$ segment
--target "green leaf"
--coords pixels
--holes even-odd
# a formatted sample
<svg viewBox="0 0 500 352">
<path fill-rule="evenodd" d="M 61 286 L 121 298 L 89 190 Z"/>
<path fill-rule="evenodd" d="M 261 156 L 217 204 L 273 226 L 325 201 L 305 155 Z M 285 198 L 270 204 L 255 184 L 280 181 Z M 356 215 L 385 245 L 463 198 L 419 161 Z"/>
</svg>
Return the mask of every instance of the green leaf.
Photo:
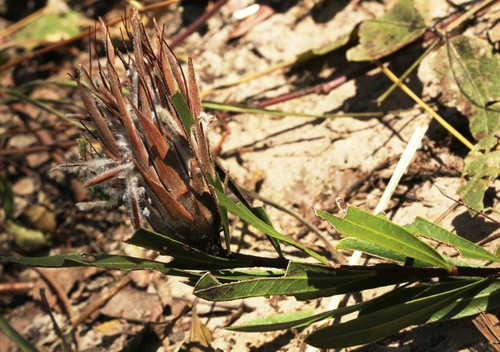
<svg viewBox="0 0 500 352">
<path fill-rule="evenodd" d="M 17 345 L 22 351 L 37 352 L 38 350 L 32 345 L 9 324 L 7 320 L 0 316 L 0 331 L 7 337 Z"/>
<path fill-rule="evenodd" d="M 307 254 L 318 261 L 326 265 L 328 264 L 328 261 L 323 257 L 292 239 L 278 232 L 271 226 L 259 218 L 247 207 L 241 203 L 236 204 L 223 193 L 219 190 L 215 189 L 216 196 L 220 205 L 230 212 L 234 214 L 247 223 L 267 235 L 289 244 Z"/>
<path fill-rule="evenodd" d="M 461 278 L 459 279 L 448 279 L 448 281 L 440 282 L 427 282 L 421 283 L 415 286 L 400 287 L 379 297 L 377 302 L 374 304 L 361 310 L 359 316 L 367 315 L 379 311 L 383 310 L 396 305 L 402 304 L 406 302 L 439 294 L 461 288 L 477 281 L 475 280 Z"/>
<path fill-rule="evenodd" d="M 348 33 L 339 37 L 331 43 L 330 43 L 323 47 L 315 49 L 308 50 L 298 55 L 297 56 L 293 65 L 292 70 L 314 59 L 320 58 L 330 54 L 334 53 L 338 56 L 342 55 L 343 58 L 345 56 L 345 52 L 348 48 L 357 43 L 359 39 L 358 35 L 359 25 L 355 25 L 352 30 Z"/>
<path fill-rule="evenodd" d="M 226 327 L 227 330 L 245 332 L 265 332 L 304 327 L 323 320 L 337 318 L 351 313 L 360 310 L 360 316 L 369 314 L 396 305 L 434 295 L 445 293 L 451 290 L 459 289 L 476 281 L 460 279 L 441 283 L 427 283 L 411 287 L 404 287 L 388 293 L 374 299 L 350 306 L 323 312 L 317 314 L 307 311 L 279 314 L 253 320 L 237 326 Z M 454 319 L 477 314 L 481 311 L 494 309 L 500 305 L 500 280 L 495 280 L 478 293 L 474 294 L 472 299 L 466 297 L 455 302 L 434 314 L 428 321 L 429 322 L 441 320 Z M 445 314 L 452 311 L 456 315 Z"/>
<path fill-rule="evenodd" d="M 323 320 L 337 318 L 354 312 L 370 306 L 379 300 L 379 298 L 375 298 L 370 300 L 349 306 L 335 309 L 315 314 L 308 311 L 293 313 L 278 314 L 263 318 L 253 320 L 241 325 L 225 327 L 228 330 L 246 332 L 263 332 L 287 329 L 304 327 Z"/>
<path fill-rule="evenodd" d="M 94 253 L 86 253 L 79 252 L 60 255 L 41 257 L 27 257 L 5 256 L 0 256 L 0 261 L 5 263 L 8 262 L 39 267 L 72 267 L 91 266 L 101 268 L 129 271 L 130 270 L 157 270 L 164 274 L 186 276 L 190 275 L 185 272 L 170 268 L 167 263 L 126 256 Z"/>
<path fill-rule="evenodd" d="M 408 257 L 371 242 L 352 237 L 348 237 L 340 240 L 335 246 L 336 249 L 349 250 L 358 250 L 366 253 L 372 256 L 387 259 L 394 261 L 404 263 Z M 419 261 L 415 261 L 414 266 L 422 266 L 427 263 Z"/>
<path fill-rule="evenodd" d="M 226 327 L 226 330 L 245 332 L 261 332 L 274 331 L 294 328 L 301 324 L 301 322 L 306 322 L 307 325 L 313 324 L 316 320 L 310 318 L 314 316 L 314 311 L 310 310 L 302 310 L 300 311 L 273 315 L 251 321 L 243 325 L 233 326 Z"/>
<path fill-rule="evenodd" d="M 457 192 L 464 202 L 473 209 L 480 211 L 484 209 L 483 199 L 485 193 L 488 188 L 499 175 L 500 159 L 500 151 L 492 149 L 497 147 L 498 137 L 493 135 L 485 137 L 474 146 L 474 148 L 464 160 L 464 168 L 461 176 L 466 179 L 466 183 L 459 187 Z M 477 213 L 471 209 L 471 213 Z"/>
<path fill-rule="evenodd" d="M 477 287 L 487 282 L 488 278 L 483 280 L 479 280 L 463 287 L 434 295 L 409 301 L 369 314 L 367 314 L 345 323 L 337 324 L 317 330 L 307 337 L 305 342 L 317 348 L 343 348 L 373 342 L 391 335 L 406 327 L 424 322 L 436 312 L 444 308 Z"/>
<path fill-rule="evenodd" d="M 340 234 L 357 238 L 376 244 L 407 257 L 416 259 L 441 268 L 451 271 L 451 267 L 440 254 L 427 244 L 421 241 L 404 228 L 395 224 L 383 217 L 374 215 L 363 211 L 353 206 L 349 206 L 346 214 L 342 219 L 321 211 L 315 211 L 318 216 L 330 222 L 337 230 Z"/>
<path fill-rule="evenodd" d="M 480 288 L 480 291 L 475 290 L 471 291 L 466 295 L 449 305 L 433 314 L 427 322 L 442 321 L 476 315 L 482 311 L 493 310 L 500 306 L 500 280 L 496 279 L 491 281 L 484 287 Z M 448 278 L 441 282 L 435 282 L 423 283 L 416 286 L 396 289 L 396 290 L 380 296 L 378 302 L 361 310 L 360 315 L 366 315 L 405 302 L 438 294 L 463 287 L 477 281 L 469 278 Z"/>
<path fill-rule="evenodd" d="M 475 139 L 479 142 L 466 158 L 462 177 L 466 180 L 465 184 L 459 188 L 458 193 L 465 203 L 478 211 L 483 210 L 484 206 L 482 201 L 486 190 L 498 176 L 498 170 L 500 163 L 500 151 L 498 151 L 498 131 L 500 131 L 500 79 L 497 74 L 500 70 L 500 60 L 492 45 L 485 40 L 475 37 L 460 35 L 447 40 L 446 45 L 438 50 L 432 62 L 432 66 L 436 73 L 436 77 L 440 84 L 443 102 L 457 109 L 470 118 L 470 130 Z"/>
<path fill-rule="evenodd" d="M 264 207 L 253 207 L 253 212 L 258 218 L 262 220 L 268 225 L 274 228 L 274 227 Z M 279 240 L 275 238 L 268 235 L 266 235 L 277 252 L 280 257 L 284 258 L 284 256 L 282 252 Z"/>
<path fill-rule="evenodd" d="M 185 99 L 179 91 L 178 91 L 170 96 L 170 100 L 176 111 L 184 127 L 189 140 L 191 140 L 190 137 L 191 126 L 195 123 L 195 120 L 189 109 L 189 108 Z"/>
<path fill-rule="evenodd" d="M 479 140 L 500 130 L 500 80 L 497 74 L 500 70 L 500 61 L 491 44 L 480 38 L 462 35 L 447 39 L 447 45 L 438 50 L 433 60 L 433 64 L 437 77 L 441 82 L 443 98 L 471 119 L 470 124 L 470 129 L 475 139 Z"/>
<path fill-rule="evenodd" d="M 229 259 L 210 255 L 171 238 L 165 235 L 161 234 L 145 229 L 140 229 L 134 233 L 132 237 L 125 242 L 127 243 L 150 249 L 175 258 L 169 265 L 176 268 L 183 269 L 213 270 L 253 266 L 252 261 L 248 261 Z"/>
<path fill-rule="evenodd" d="M 479 286 L 475 289 L 469 291 L 460 298 L 442 309 L 434 313 L 426 322 L 443 321 L 477 315 L 482 311 L 492 310 L 497 309 L 500 305 L 500 280 L 496 279 L 485 283 L 485 286 Z M 388 308 L 405 302 L 423 298 L 461 288 L 476 281 L 468 278 L 448 278 L 441 282 L 432 282 L 420 284 L 416 286 L 403 288 L 399 288 L 380 297 L 378 302 L 361 310 L 359 316 L 370 314 L 377 311 L 381 311 Z"/>
<path fill-rule="evenodd" d="M 362 279 L 373 278 L 378 274 L 374 271 L 348 269 L 339 269 L 318 265 L 291 262 L 285 275 L 273 278 L 263 278 L 253 279 L 237 282 L 221 283 L 210 273 L 205 274 L 197 283 L 195 289 L 195 295 L 201 298 L 212 301 L 224 301 L 250 297 L 277 295 L 284 295 L 295 296 L 298 300 L 303 300 L 333 295 L 339 293 L 338 288 L 358 281 Z"/>
<path fill-rule="evenodd" d="M 473 297 L 465 297 L 460 299 L 448 306 L 437 312 L 430 318 L 428 322 L 439 321 L 443 321 L 453 319 L 457 319 L 476 315 L 483 311 L 491 311 L 500 308 L 500 280 L 497 279 L 490 282 L 488 286 L 483 289 L 479 292 L 474 294 Z"/>
<path fill-rule="evenodd" d="M 221 219 L 223 230 L 226 249 L 226 253 L 229 255 L 231 252 L 231 247 L 230 249 L 231 242 L 230 225 L 227 210 L 220 206 L 221 205 L 217 202 L 218 209 Z M 213 180 L 210 173 L 206 175 L 209 185 L 214 188 L 220 190 L 218 191 L 224 192 L 224 185 L 222 181 L 218 172 L 216 172 L 216 180 Z"/>
<path fill-rule="evenodd" d="M 79 26 L 80 22 L 80 13 L 78 12 L 67 9 L 63 12 L 58 13 L 54 12 L 46 12 L 19 30 L 14 37 L 14 41 L 28 41 L 28 44 L 24 46 L 30 48 L 37 46 L 40 43 L 32 41 L 39 41 L 58 42 L 80 34 L 80 30 Z"/>
<path fill-rule="evenodd" d="M 425 219 L 419 217 L 411 224 L 405 225 L 404 227 L 413 232 L 414 236 L 423 235 L 426 237 L 437 240 L 438 242 L 450 245 L 460 252 L 461 256 L 464 258 L 500 262 L 500 259 L 485 249 L 469 241 L 464 238 L 452 233 Z"/>
<path fill-rule="evenodd" d="M 263 207 L 252 207 L 251 205 L 235 183 L 229 176 L 225 170 L 218 164 L 216 164 L 217 179 L 213 181 L 211 175 L 207 175 L 208 182 L 213 188 L 218 190 L 221 193 L 225 194 L 225 184 L 222 180 L 227 180 L 227 187 L 231 190 L 238 200 L 242 202 L 244 207 L 248 208 L 254 215 L 268 225 L 274 228 L 271 221 Z M 230 236 L 229 221 L 227 211 L 218 201 L 217 204 L 221 216 L 225 239 L 226 247 L 230 253 Z M 278 239 L 266 235 L 277 252 L 280 258 L 284 258 Z"/>
<path fill-rule="evenodd" d="M 340 240 L 335 246 L 336 249 L 351 250 L 358 250 L 366 253 L 372 256 L 391 260 L 396 262 L 405 263 L 407 259 L 407 257 L 383 247 L 370 242 L 351 237 L 347 237 Z M 475 266 L 471 264 L 471 263 L 453 258 L 448 257 L 444 257 L 447 263 L 453 266 L 461 266 L 465 267 L 470 266 Z M 428 266 L 428 263 L 419 260 L 415 260 L 412 264 L 412 266 L 417 267 L 423 267 Z"/>
<path fill-rule="evenodd" d="M 369 20 L 362 23 L 359 29 L 359 37 L 360 44 L 347 52 L 347 57 L 349 61 L 367 61 L 381 58 L 393 53 L 420 37 L 426 30 L 424 20 L 420 14 L 415 8 L 412 0 L 399 0 L 393 7 L 393 8 L 377 19 Z"/>
</svg>

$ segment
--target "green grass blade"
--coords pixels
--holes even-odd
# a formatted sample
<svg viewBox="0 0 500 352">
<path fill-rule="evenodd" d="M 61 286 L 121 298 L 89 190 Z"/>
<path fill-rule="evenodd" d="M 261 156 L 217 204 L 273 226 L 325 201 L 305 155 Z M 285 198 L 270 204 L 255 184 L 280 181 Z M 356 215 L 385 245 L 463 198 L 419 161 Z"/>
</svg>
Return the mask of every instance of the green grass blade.
<svg viewBox="0 0 500 352">
<path fill-rule="evenodd" d="M 37 349 L 33 346 L 25 339 L 0 315 L 0 331 L 7 337 L 12 341 L 23 351 L 37 352 Z"/>
</svg>

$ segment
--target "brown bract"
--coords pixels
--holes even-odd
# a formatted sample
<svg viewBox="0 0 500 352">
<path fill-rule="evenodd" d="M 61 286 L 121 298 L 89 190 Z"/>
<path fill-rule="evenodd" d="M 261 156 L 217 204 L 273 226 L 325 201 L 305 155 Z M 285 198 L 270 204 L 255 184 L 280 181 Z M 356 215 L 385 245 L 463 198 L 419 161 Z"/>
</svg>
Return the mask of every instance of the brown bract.
<svg viewBox="0 0 500 352">
<path fill-rule="evenodd" d="M 221 248 L 220 233 L 221 222 L 216 200 L 207 179 L 207 174 L 215 180 L 215 171 L 206 135 L 206 126 L 211 119 L 203 112 L 192 63 L 189 59 L 187 79 L 176 58 L 163 38 L 162 33 L 156 24 L 156 37 L 153 43 L 149 41 L 144 28 L 135 11 L 131 18 L 132 31 L 126 32 L 133 45 L 133 53 L 122 54 L 113 45 L 106 25 L 101 19 L 101 28 L 106 55 L 105 65 L 99 64 L 97 78 L 82 67 L 77 78 L 79 91 L 88 114 L 86 127 L 102 146 L 106 156 L 62 167 L 79 173 L 86 182 L 86 186 L 97 186 L 109 197 L 106 201 L 80 204 L 82 208 L 97 206 L 112 206 L 123 202 L 127 204 L 136 230 L 143 227 L 145 218 L 155 231 L 180 240 L 186 244 L 211 254 L 218 254 Z M 176 110 L 170 98 L 176 91 L 181 93 L 187 103 L 191 116 L 180 116 L 186 112 Z M 187 130 L 182 122 L 193 117 L 195 122 Z M 118 75 L 117 65 L 123 65 L 127 75 L 123 77 Z M 130 91 L 129 95 L 124 94 L 124 89 Z"/>
</svg>

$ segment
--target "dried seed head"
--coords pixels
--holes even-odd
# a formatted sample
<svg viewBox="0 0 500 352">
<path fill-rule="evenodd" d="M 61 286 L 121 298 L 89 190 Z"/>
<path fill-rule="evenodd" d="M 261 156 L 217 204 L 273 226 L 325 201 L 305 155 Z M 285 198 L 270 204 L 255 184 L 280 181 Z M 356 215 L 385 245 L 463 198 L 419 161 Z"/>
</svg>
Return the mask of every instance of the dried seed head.
<svg viewBox="0 0 500 352">
<path fill-rule="evenodd" d="M 126 32 L 133 45 L 133 53 L 123 55 L 115 49 L 105 23 L 101 20 L 102 35 L 106 53 L 106 61 L 104 66 L 99 65 L 99 76 L 96 80 L 82 67 L 77 78 L 78 87 L 88 115 L 89 128 L 101 144 L 107 159 L 95 159 L 87 162 L 61 167 L 73 171 L 77 170 L 84 179 L 87 186 L 99 186 L 110 198 L 109 202 L 115 204 L 121 202 L 127 203 L 136 230 L 142 226 L 145 218 L 156 231 L 181 240 L 186 244 L 212 254 L 217 254 L 221 248 L 219 231 L 221 224 L 217 203 L 207 179 L 208 175 L 215 180 L 215 168 L 211 156 L 206 134 L 208 115 L 202 112 L 199 94 L 191 61 L 189 61 L 187 79 L 156 25 L 155 50 L 135 12 L 132 16 L 132 32 Z M 181 109 L 178 100 L 174 102 L 173 97 L 179 98 L 179 91 L 187 104 L 187 110 Z M 125 77 L 119 77 L 116 65 L 123 65 L 127 73 Z M 123 92 L 125 87 L 131 93 L 127 96 Z"/>
</svg>

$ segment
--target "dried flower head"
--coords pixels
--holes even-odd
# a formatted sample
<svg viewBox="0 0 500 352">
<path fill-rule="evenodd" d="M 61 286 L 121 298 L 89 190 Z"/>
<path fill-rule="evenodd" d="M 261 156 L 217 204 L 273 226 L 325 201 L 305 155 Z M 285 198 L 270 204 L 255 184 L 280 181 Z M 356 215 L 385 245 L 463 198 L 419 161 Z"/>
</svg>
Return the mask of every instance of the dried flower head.
<svg viewBox="0 0 500 352">
<path fill-rule="evenodd" d="M 102 146 L 106 157 L 60 167 L 79 173 L 85 181 L 85 187 L 99 186 L 110 199 L 103 202 L 84 203 L 82 207 L 111 206 L 122 203 L 127 203 L 135 229 L 142 228 L 145 218 L 155 231 L 179 239 L 184 243 L 211 254 L 216 254 L 221 250 L 220 237 L 221 222 L 216 200 L 207 178 L 215 179 L 215 169 L 206 135 L 206 128 L 211 119 L 202 109 L 199 94 L 191 59 L 188 63 L 188 71 L 185 77 L 179 63 L 164 40 L 161 32 L 155 22 L 156 34 L 154 45 L 149 41 L 145 29 L 134 12 L 131 21 L 132 30 L 126 32 L 133 45 L 133 53 L 121 54 L 113 45 L 106 24 L 101 20 L 102 35 L 106 54 L 105 65 L 99 64 L 98 77 L 92 77 L 86 69 L 80 68 L 77 78 L 78 88 L 87 112 L 85 126 Z M 120 77 L 117 72 L 117 64 L 123 65 L 126 71 L 126 77 Z M 129 91 L 129 95 L 124 95 L 124 88 Z"/>
</svg>

